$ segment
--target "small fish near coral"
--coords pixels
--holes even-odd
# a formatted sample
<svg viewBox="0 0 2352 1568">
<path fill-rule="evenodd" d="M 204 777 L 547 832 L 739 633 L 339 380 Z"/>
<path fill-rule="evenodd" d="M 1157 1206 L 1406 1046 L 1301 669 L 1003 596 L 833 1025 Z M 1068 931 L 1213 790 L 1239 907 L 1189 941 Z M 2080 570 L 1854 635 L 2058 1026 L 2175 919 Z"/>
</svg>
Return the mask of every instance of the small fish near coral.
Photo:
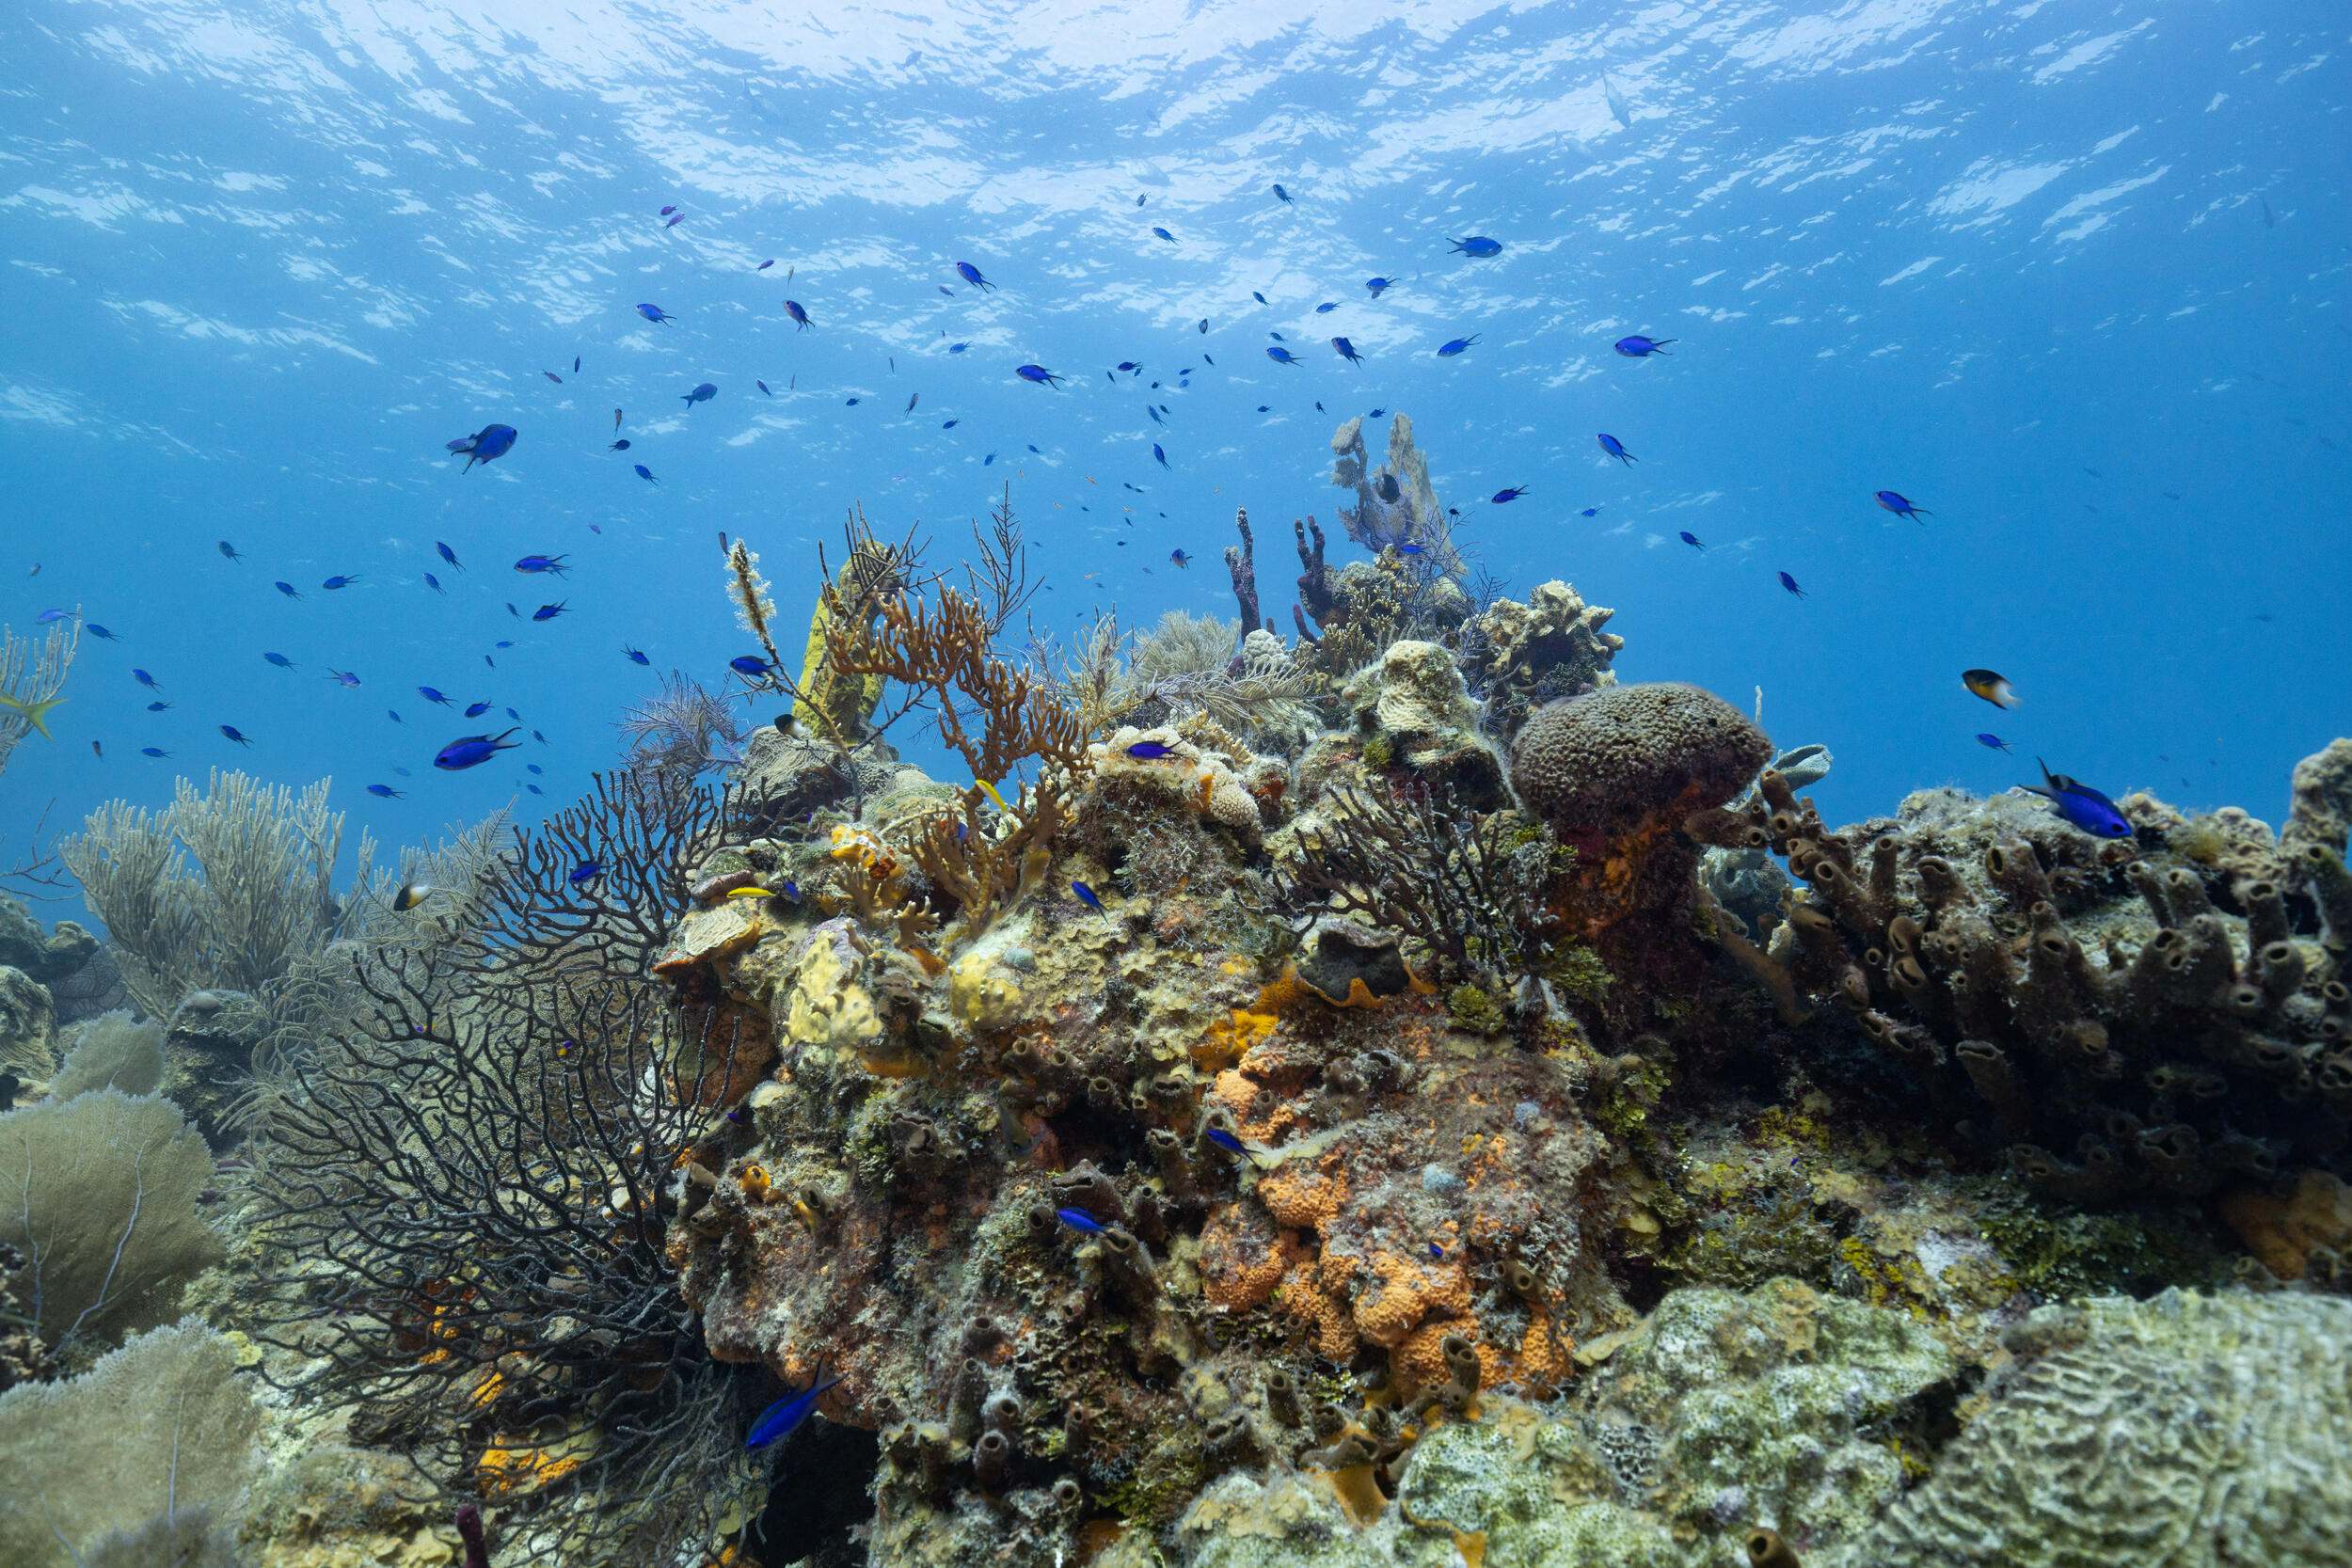
<svg viewBox="0 0 2352 1568">
<path fill-rule="evenodd" d="M 2024 785 L 2018 786 L 2051 800 L 2058 816 L 2074 827 L 2099 837 L 2116 839 L 2132 837 L 2136 831 L 2113 800 L 2103 793 L 2064 775 L 2055 775 L 2037 758 L 2044 782 L 2042 786 Z"/>
<path fill-rule="evenodd" d="M 806 1421 L 824 1394 L 840 1384 L 839 1376 L 826 1377 L 821 1357 L 813 1371 L 810 1386 L 773 1402 L 754 1422 L 744 1444 L 746 1451 L 758 1451 L 787 1437 Z"/>
</svg>

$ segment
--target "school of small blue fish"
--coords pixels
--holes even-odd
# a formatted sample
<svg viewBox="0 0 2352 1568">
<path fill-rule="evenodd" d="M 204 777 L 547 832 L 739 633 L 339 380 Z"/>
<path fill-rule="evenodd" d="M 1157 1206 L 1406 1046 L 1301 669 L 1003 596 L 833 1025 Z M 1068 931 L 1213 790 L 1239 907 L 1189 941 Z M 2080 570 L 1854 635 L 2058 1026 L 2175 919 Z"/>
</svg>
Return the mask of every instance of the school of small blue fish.
<svg viewBox="0 0 2352 1568">
<path fill-rule="evenodd" d="M 459 477 L 496 464 L 511 473 L 516 451 L 529 452 L 520 426 L 492 418 L 445 443 L 448 454 L 465 458 Z M 2086 832 L 2112 836 L 2121 819 L 2105 795 L 2044 769 L 2042 784 L 2020 785 L 2048 799 L 2061 816 Z M 523 727 L 518 710 L 507 708 L 513 726 L 500 733 L 465 736 L 445 742 L 430 758 L 434 768 L 462 772 L 489 763 L 516 744 L 507 738 Z M 1023 277 L 1018 255 L 998 261 L 953 261 L 950 271 L 972 296 L 1003 294 L 1015 300 L 1023 287 L 1046 288 L 1050 283 Z M 1644 331 L 1616 335 L 1605 348 L 1624 360 L 1703 361 L 1704 346 Z M 1505 240 L 1484 234 L 1432 236 L 1430 263 L 1460 266 L 1502 261 L 1511 251 Z M 1177 411 L 1171 403 L 1147 402 L 1145 415 L 1169 435 L 1145 443 L 1152 464 L 1172 473 L 1184 457 L 1181 445 L 1171 453 Z M 1008 365 L 1010 375 L 1047 391 L 1065 393 L 1089 383 L 1034 360 Z M 1998 707 L 2014 707 L 2018 699 L 2007 680 L 1990 670 L 1971 669 L 1962 675 L 1965 689 Z M 1867 491 L 1875 506 L 1896 518 L 1921 525 L 1936 514 L 1899 489 L 1876 488 Z M 512 570 L 524 576 L 567 577 L 573 552 L 526 552 L 515 560 Z M 632 302 L 626 310 L 645 325 L 691 333 L 687 319 L 654 300 Z M 1193 375 L 1216 371 L 1216 359 L 1203 350 L 1198 369 L 1188 361 L 1149 384 L 1150 392 L 1191 389 Z M 1613 432 L 1595 433 L 1602 465 L 1633 469 L 1642 459 Z M 1310 363 L 1287 345 L 1282 330 L 1266 327 L 1265 358 L 1286 371 L 1305 368 Z M 776 306 L 797 334 L 821 330 L 818 314 L 797 298 L 782 298 Z M 1346 333 L 1327 338 L 1334 357 L 1354 372 L 1374 362 Z M 776 686 L 763 659 L 738 657 L 730 667 L 755 690 Z M 527 612 L 509 602 L 509 615 L 543 626 L 568 612 L 569 600 L 545 602 Z M 1142 359 L 1120 358 L 1103 373 L 1113 389 L 1140 381 L 1146 372 Z M 1439 359 L 1458 359 L 1482 342 L 1483 333 L 1473 331 L 1448 338 L 1430 351 Z M 722 383 L 705 379 L 675 394 L 689 412 L 722 396 Z M 373 586 L 372 575 L 352 572 L 328 575 L 317 583 L 318 592 L 331 594 Z M 1378 302 L 1401 282 L 1418 282 L 1414 279 L 1376 275 L 1360 282 L 1368 302 Z M 627 410 L 615 407 L 608 451 L 631 452 L 641 438 L 620 436 Z M 1494 490 L 1488 500 L 1500 507 L 1532 495 L 1534 485 L 1515 483 Z M 215 726 L 226 742 L 249 749 L 257 739 L 234 723 L 223 721 Z M 1773 568 L 1773 577 L 1788 595 L 1804 600 L 1811 594 L 1788 569 Z M 363 686 L 359 673 L 328 665 L 326 680 L 344 690 Z M 230 539 L 220 539 L 214 546 L 221 560 L 237 566 L 249 559 Z M 302 668 L 290 655 L 262 649 L 262 661 L 291 674 Z M 436 551 L 446 568 L 463 573 L 465 565 L 450 543 L 436 541 Z M 1294 207 L 1306 196 L 1276 182 L 1269 193 L 1279 207 Z M 628 468 L 641 483 L 659 487 L 662 482 L 647 462 L 631 462 Z M 81 619 L 81 629 L 98 641 L 118 641 L 118 634 L 101 623 Z M 1425 543 L 1407 536 L 1390 546 L 1407 558 L 1424 554 Z M 1158 243 L 1181 245 L 1183 242 L 1167 225 L 1150 225 L 1147 233 Z M 131 668 L 136 683 L 160 694 L 161 680 L 144 667 Z M 1203 316 L 1191 324 L 1192 336 L 1207 337 L 1216 325 L 1237 326 Z M 652 657 L 639 647 L 626 645 L 619 651 L 630 663 L 650 668 Z M 416 689 L 429 704 L 456 707 L 451 699 L 430 685 Z M 281 578 L 271 584 L 287 600 L 302 600 L 304 590 Z M 1191 553 L 1179 545 L 1168 550 L 1168 562 L 1181 570 L 1191 562 Z M 687 215 L 673 203 L 660 209 L 664 227 L 675 227 Z M 1073 890 L 1081 902 L 1099 912 L 1103 908 L 1091 890 L 1079 883 Z M 975 346 L 968 340 L 940 344 L 948 357 L 961 357 Z M 2008 752 L 2010 742 L 1992 734 L 1978 734 L 1979 745 Z M 421 585 L 437 594 L 448 591 L 435 572 L 421 573 Z M 368 793 L 389 800 L 406 793 L 377 783 L 367 786 Z M 494 705 L 486 700 L 468 704 L 463 716 L 479 720 Z M 1693 533 L 1684 530 L 1676 537 L 1702 555 L 1708 547 Z M 159 761 L 174 754 L 164 747 L 141 746 L 137 754 Z M 43 735 L 52 702 L 27 714 Z M 1311 315 L 1330 314 L 1342 308 L 1336 299 L 1314 302 Z M 80 614 L 58 607 L 38 617 L 46 623 Z M 550 385 L 565 385 L 564 373 L 542 368 L 538 373 Z M 855 408 L 866 400 L 862 391 L 840 398 L 840 407 Z M 753 377 L 752 385 L 767 399 L 778 395 L 765 379 Z M 906 398 L 903 413 L 913 415 L 923 396 L 918 388 Z M 458 409 L 453 421 L 469 425 L 482 415 Z M 571 356 L 570 376 L 581 376 L 585 356 Z M 943 432 L 956 430 L 962 417 L 954 415 L 939 422 Z M 1263 290 L 1251 290 L 1250 299 L 1273 309 Z M 174 705 L 159 697 L 147 709 L 159 714 Z M 1396 501 L 1393 479 L 1384 476 L 1386 500 Z M 1574 515 L 1588 519 L 1598 515 L 1599 506 L 1585 506 Z M 797 372 L 787 379 L 787 396 L 799 396 Z M 764 274 L 776 263 L 771 257 L 749 270 Z M 940 281 L 938 293 L 954 299 L 959 290 Z M 979 460 L 982 467 L 993 466 L 998 452 L 990 450 Z M 397 709 L 387 709 L 389 722 L 405 723 Z M 1276 411 L 1272 403 L 1252 405 L 1259 415 Z M 1122 488 L 1138 497 L 1147 492 L 1124 480 Z M 486 668 L 498 669 L 493 652 L 483 654 Z M 896 356 L 884 355 L 890 372 L 897 372 Z M 103 757 L 103 742 L 92 740 L 93 752 Z M 1367 417 L 1382 417 L 1386 408 L 1373 408 Z M 1030 454 L 1041 453 L 1036 443 L 1025 443 Z M 787 269 L 787 287 L 799 269 Z"/>
</svg>

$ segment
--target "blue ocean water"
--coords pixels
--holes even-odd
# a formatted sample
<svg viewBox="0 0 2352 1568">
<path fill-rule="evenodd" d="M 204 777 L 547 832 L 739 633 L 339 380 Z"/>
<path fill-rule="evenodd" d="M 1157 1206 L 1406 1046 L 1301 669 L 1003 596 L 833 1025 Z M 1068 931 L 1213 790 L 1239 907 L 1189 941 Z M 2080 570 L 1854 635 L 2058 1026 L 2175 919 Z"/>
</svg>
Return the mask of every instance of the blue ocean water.
<svg viewBox="0 0 2352 1568">
<path fill-rule="evenodd" d="M 719 686 L 745 644 L 723 591 L 719 534 L 751 540 L 793 626 L 847 509 L 956 541 L 1008 484 L 1047 571 L 1039 622 L 1068 637 L 1100 610 L 1144 627 L 1167 609 L 1234 613 L 1219 555 L 1241 504 L 1257 526 L 1267 610 L 1288 628 L 1290 519 L 1334 515 L 1328 438 L 1343 418 L 1406 411 L 1477 563 L 1520 591 L 1555 576 L 1618 611 L 1621 678 L 1694 680 L 1761 712 L 1776 740 L 1833 747 L 1823 814 L 1847 820 L 1938 781 L 1989 792 L 2033 778 L 2032 756 L 2092 784 L 2279 816 L 2291 763 L 2351 726 L 2348 424 L 2346 33 L 2337 6 L 1874 3 L 1680 7 L 1229 4 L 1130 8 L 914 3 L 806 15 L 708 1 L 24 4 L 1 71 L 0 617 L 22 632 L 52 608 L 93 621 L 54 725 L 0 776 L 8 847 L 114 798 L 163 801 L 174 774 L 233 765 L 291 784 L 332 775 L 338 802 L 386 843 L 413 842 L 511 801 L 527 820 L 615 760 L 614 716 L 674 667 Z M 435 751 L 515 709 L 525 746 L 470 772 L 436 772 Z M 510 454 L 467 473 L 444 443 L 497 421 L 520 432 Z M 2002 714 L 1963 689 L 1963 668 L 1998 669 L 2025 699 Z M 495 705 L 479 724 L 419 697 L 420 685 Z M 532 551 L 569 557 L 561 581 L 511 569 Z M 1665 357 L 1612 353 L 1634 332 L 1675 341 Z M 1884 488 L 1928 511 L 1907 521 L 1873 503 Z"/>
</svg>

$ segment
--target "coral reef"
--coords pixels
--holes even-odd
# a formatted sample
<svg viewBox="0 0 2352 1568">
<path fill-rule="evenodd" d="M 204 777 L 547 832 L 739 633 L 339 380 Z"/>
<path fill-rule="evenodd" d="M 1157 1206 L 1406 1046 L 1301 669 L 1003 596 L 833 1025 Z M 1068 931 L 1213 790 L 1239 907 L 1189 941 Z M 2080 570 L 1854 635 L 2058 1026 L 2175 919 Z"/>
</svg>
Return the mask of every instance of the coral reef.
<svg viewBox="0 0 2352 1568">
<path fill-rule="evenodd" d="M 497 819 L 338 887 L 326 801 L 222 774 L 157 815 L 109 807 L 68 848 L 140 1014 L 106 1011 L 108 958 L 0 904 L 0 1010 L 11 1046 L 0 1148 L 0 1450 L 32 1419 L 119 1433 L 150 1469 L 98 1513 L 52 1468 L 0 1505 L 0 1541 L 34 1561 L 725 1568 L 987 1562 L 1007 1568 L 1907 1567 L 1916 1562 L 2322 1561 L 2343 1534 L 2352 1203 L 2349 741 L 2297 768 L 2287 828 L 2126 796 L 2130 837 L 2090 838 L 2026 798 L 1922 792 L 1892 816 L 1833 831 L 1801 792 L 1828 770 L 1824 747 L 1775 752 L 1753 717 L 1692 686 L 1616 684 L 1612 613 L 1554 580 L 1512 600 L 1469 574 L 1403 417 L 1375 469 L 1353 420 L 1333 441 L 1354 559 L 1302 517 L 1294 639 L 1268 623 L 1248 514 L 1227 558 L 1239 620 L 1172 612 L 1136 636 L 1105 611 L 1063 648 L 1027 624 L 1040 589 L 1008 493 L 953 569 L 851 514 L 789 672 L 756 555 L 723 539 L 747 653 L 734 697 L 673 688 L 626 722 L 634 755 L 571 806 L 507 838 Z M 75 1372 L 115 1339 L 184 1310 L 215 1323 L 202 1397 L 132 1387 L 74 1416 Z M 162 1399 L 209 1425 L 203 1477 L 155 1502 Z M 732 701 L 790 707 L 744 732 Z"/>
<path fill-rule="evenodd" d="M 2152 1193 L 2198 1196 L 2228 1181 L 2265 1181 L 2299 1164 L 2341 1163 L 2352 1130 L 2352 1015 L 2323 912 L 2286 898 L 2281 860 L 2260 823 L 2238 824 L 2227 858 L 2185 853 L 2167 845 L 2178 815 L 2142 796 L 2124 806 L 2149 841 L 2095 839 L 2014 797 L 1981 802 L 1942 791 L 1914 795 L 1896 817 L 1831 832 L 1784 779 L 1768 771 L 1756 800 L 1692 821 L 1693 831 L 1722 845 L 1769 844 L 1805 887 L 1772 936 L 1770 958 L 1811 999 L 1842 1006 L 1875 1056 L 1945 1108 L 1956 1134 L 2058 1197 L 2090 1203 Z"/>
</svg>

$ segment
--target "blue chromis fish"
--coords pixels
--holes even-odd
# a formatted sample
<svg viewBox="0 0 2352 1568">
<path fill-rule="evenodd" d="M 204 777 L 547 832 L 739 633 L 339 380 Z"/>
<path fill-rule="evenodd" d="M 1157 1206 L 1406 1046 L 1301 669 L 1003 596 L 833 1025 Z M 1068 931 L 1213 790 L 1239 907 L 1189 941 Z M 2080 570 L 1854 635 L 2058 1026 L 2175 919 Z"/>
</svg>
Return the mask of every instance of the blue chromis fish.
<svg viewBox="0 0 2352 1568">
<path fill-rule="evenodd" d="M 2038 757 L 2045 786 L 2019 786 L 2051 800 L 2061 817 L 2074 826 L 2095 836 L 2116 839 L 2132 837 L 2135 830 L 2111 800 L 2099 791 L 2063 775 L 2054 775 Z"/>
<path fill-rule="evenodd" d="M 250 737 L 246 736 L 233 725 L 224 723 L 217 726 L 220 734 L 233 743 L 249 748 L 253 743 Z"/>
<path fill-rule="evenodd" d="M 224 539 L 217 542 L 217 548 L 224 557 L 232 562 L 244 560 L 242 553 L 236 550 L 231 543 Z"/>
<path fill-rule="evenodd" d="M 1023 379 L 1037 384 L 1059 387 L 1065 379 L 1041 365 L 1031 363 L 1017 366 L 1015 373 Z"/>
<path fill-rule="evenodd" d="M 763 380 L 755 379 L 755 384 L 765 396 L 773 397 L 772 391 Z"/>
<path fill-rule="evenodd" d="M 568 884 L 576 888 L 583 886 L 604 876 L 604 869 L 599 863 L 592 860 L 582 860 L 574 866 L 567 876 Z"/>
<path fill-rule="evenodd" d="M 150 746 L 140 748 L 140 754 L 152 759 L 166 759 L 171 755 L 168 752 L 160 748 Z"/>
<path fill-rule="evenodd" d="M 1804 597 L 1809 596 L 1789 572 L 1783 570 L 1777 573 L 1778 580 L 1785 590 L 1793 596 Z"/>
<path fill-rule="evenodd" d="M 562 563 L 567 560 L 567 555 L 529 554 L 520 558 L 515 562 L 514 570 L 523 574 L 551 573 L 558 576 L 564 576 L 566 568 Z"/>
<path fill-rule="evenodd" d="M 1528 494 L 1529 486 L 1512 486 L 1497 492 L 1490 497 L 1490 503 L 1500 505 L 1508 503 Z"/>
<path fill-rule="evenodd" d="M 985 277 L 977 266 L 968 261 L 960 261 L 955 263 L 955 270 L 966 282 L 984 292 L 994 291 L 995 285 Z"/>
<path fill-rule="evenodd" d="M 470 719 L 478 718 L 489 710 L 493 705 L 487 701 L 478 701 L 468 705 L 464 710 L 464 717 Z"/>
<path fill-rule="evenodd" d="M 763 678 L 768 674 L 770 667 L 767 659 L 755 655 L 742 655 L 730 659 L 729 666 L 731 670 L 749 678 Z"/>
<path fill-rule="evenodd" d="M 641 650 L 630 646 L 624 646 L 622 652 L 632 662 L 642 666 L 649 666 L 650 662 L 649 657 Z"/>
<path fill-rule="evenodd" d="M 1290 204 L 1293 199 L 1282 184 L 1279 182 L 1274 182 L 1271 187 L 1272 193 L 1281 203 Z"/>
<path fill-rule="evenodd" d="M 437 594 L 446 594 L 446 590 L 434 573 L 428 571 L 421 574 L 421 579 L 425 585 Z"/>
<path fill-rule="evenodd" d="M 681 394 L 682 400 L 687 402 L 690 407 L 695 404 L 708 401 L 714 397 L 718 389 L 714 384 L 706 382 L 697 385 L 685 394 Z"/>
<path fill-rule="evenodd" d="M 1175 243 L 1175 236 L 1164 227 L 1153 226 L 1151 230 L 1154 236 L 1168 243 Z"/>
<path fill-rule="evenodd" d="M 1057 1219 L 1065 1226 L 1088 1235 L 1101 1235 L 1105 1228 L 1102 1222 L 1088 1212 L 1077 1208 L 1062 1207 L 1055 1211 Z"/>
<path fill-rule="evenodd" d="M 327 577 L 322 583 L 322 589 L 326 591 L 338 591 L 358 584 L 361 579 L 358 574 L 339 575 Z"/>
<path fill-rule="evenodd" d="M 1127 755 L 1139 760 L 1159 760 L 1176 754 L 1174 748 L 1163 742 L 1152 740 L 1143 740 L 1130 745 L 1125 750 Z"/>
<path fill-rule="evenodd" d="M 821 1357 L 813 1372 L 809 1387 L 772 1402 L 754 1422 L 745 1443 L 746 1451 L 756 1451 L 788 1436 L 802 1425 L 814 1411 L 818 1399 L 841 1381 L 838 1377 L 825 1377 Z"/>
<path fill-rule="evenodd" d="M 462 563 L 451 546 L 446 543 L 436 541 L 436 548 L 441 559 L 448 564 L 459 570 L 464 570 Z"/>
<path fill-rule="evenodd" d="M 1994 705 L 2005 709 L 2015 707 L 2021 700 L 2006 678 L 1991 669 L 1976 668 L 1962 672 L 1963 683 L 1971 693 Z"/>
<path fill-rule="evenodd" d="M 2008 752 L 2011 750 L 2010 743 L 1996 735 L 1987 732 L 1980 732 L 1974 737 L 1982 745 L 1988 748 Z"/>
<path fill-rule="evenodd" d="M 1702 542 L 1692 533 L 1687 531 L 1682 531 L 1678 535 L 1681 541 L 1693 548 L 1703 552 L 1706 548 Z"/>
<path fill-rule="evenodd" d="M 663 325 L 669 325 L 675 320 L 674 316 L 656 304 L 648 303 L 638 303 L 634 309 L 639 314 L 649 322 Z"/>
<path fill-rule="evenodd" d="M 1500 255 L 1503 247 L 1500 242 L 1489 237 L 1474 235 L 1459 240 L 1449 240 L 1454 251 L 1477 259 L 1487 259 Z"/>
<path fill-rule="evenodd" d="M 1348 338 L 1342 336 L 1334 336 L 1329 341 L 1334 350 L 1345 360 L 1353 364 L 1360 364 L 1364 358 L 1356 349 Z"/>
<path fill-rule="evenodd" d="M 134 667 L 131 673 L 139 684 L 151 689 L 160 689 L 157 680 L 146 670 Z"/>
<path fill-rule="evenodd" d="M 656 477 L 646 466 L 641 463 L 632 465 L 633 471 L 643 480 L 650 483 L 658 483 Z"/>
<path fill-rule="evenodd" d="M 93 636 L 103 641 L 119 641 L 117 635 L 104 626 L 92 622 L 85 621 L 84 629 Z"/>
<path fill-rule="evenodd" d="M 1474 334 L 1469 337 L 1452 340 L 1442 345 L 1436 351 L 1437 356 L 1447 357 L 1458 356 L 1476 344 L 1478 341 L 1478 335 Z"/>
<path fill-rule="evenodd" d="M 1656 340 L 1643 334 L 1633 334 L 1617 340 L 1612 346 L 1622 356 L 1642 358 L 1664 353 L 1664 345 L 1677 340 Z"/>
<path fill-rule="evenodd" d="M 415 689 L 429 702 L 444 705 L 453 705 L 449 698 L 436 689 L 429 686 L 420 686 Z"/>
<path fill-rule="evenodd" d="M 787 313 L 796 325 L 796 330 L 805 330 L 813 326 L 813 323 L 803 306 L 795 300 L 787 299 L 784 303 Z"/>
<path fill-rule="evenodd" d="M 1299 363 L 1295 356 L 1289 350 L 1278 344 L 1269 346 L 1264 351 L 1267 356 L 1275 362 L 1283 365 L 1295 365 Z"/>
<path fill-rule="evenodd" d="M 465 770 L 487 761 L 500 751 L 513 748 L 515 744 L 505 738 L 516 732 L 511 728 L 495 736 L 479 735 L 461 737 L 447 744 L 437 752 L 434 760 L 434 767 L 448 771 Z"/>
<path fill-rule="evenodd" d="M 1073 880 L 1071 885 L 1073 894 L 1081 903 L 1108 920 L 1109 916 L 1098 895 L 1083 880 Z"/>
<path fill-rule="evenodd" d="M 296 668 L 295 663 L 289 657 L 278 652 L 265 651 L 262 656 L 265 661 L 278 668 L 291 672 Z"/>
<path fill-rule="evenodd" d="M 1626 449 L 1618 438 L 1609 434 L 1603 433 L 1597 436 L 1597 441 L 1605 452 L 1629 467 L 1636 460 Z"/>
<path fill-rule="evenodd" d="M 384 784 L 372 784 L 366 786 L 366 792 L 378 798 L 390 800 L 405 799 L 405 793 Z"/>
<path fill-rule="evenodd" d="M 1188 567 L 1190 558 L 1184 550 L 1178 548 L 1171 551 L 1169 558 L 1171 563 L 1181 569 Z"/>
<path fill-rule="evenodd" d="M 1221 1127 L 1212 1126 L 1204 1129 L 1203 1135 L 1210 1143 L 1231 1154 L 1248 1160 L 1253 1164 L 1262 1164 L 1263 1158 L 1269 1151 L 1259 1146 L 1251 1145 Z"/>
<path fill-rule="evenodd" d="M 485 426 L 474 435 L 454 439 L 447 443 L 449 452 L 469 455 L 466 472 L 478 463 L 486 464 L 503 455 L 514 447 L 518 434 L 513 426 L 493 423 Z"/>
<path fill-rule="evenodd" d="M 564 613 L 566 608 L 566 602 L 557 602 L 540 605 L 531 617 L 533 622 L 543 622 L 549 621 Z"/>
<path fill-rule="evenodd" d="M 1874 499 L 1881 508 L 1899 516 L 1915 520 L 1920 517 L 1933 515 L 1931 512 L 1917 507 L 1899 492 L 1884 489 L 1874 492 Z"/>
</svg>

